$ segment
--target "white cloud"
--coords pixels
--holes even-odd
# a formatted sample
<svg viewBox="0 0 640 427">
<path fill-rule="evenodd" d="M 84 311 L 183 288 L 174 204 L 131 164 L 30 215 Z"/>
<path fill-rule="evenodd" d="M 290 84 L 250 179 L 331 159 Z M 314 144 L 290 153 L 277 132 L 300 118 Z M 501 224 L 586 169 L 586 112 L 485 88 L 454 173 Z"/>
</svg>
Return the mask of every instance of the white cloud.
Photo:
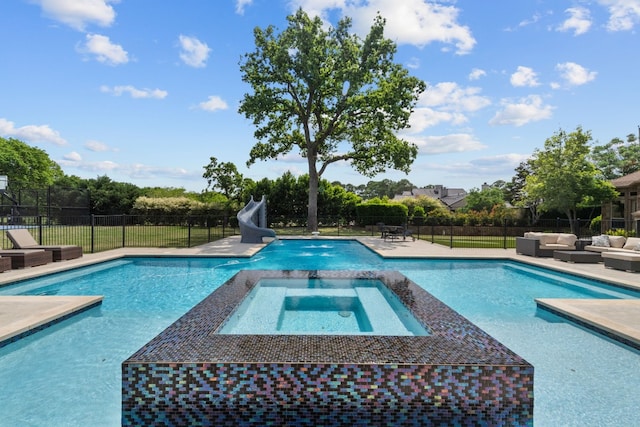
<svg viewBox="0 0 640 427">
<path fill-rule="evenodd" d="M 488 123 L 492 125 L 508 125 L 521 126 L 530 122 L 538 121 L 550 118 L 552 114 L 553 107 L 549 105 L 545 105 L 541 97 L 537 95 L 531 95 L 514 103 L 507 100 L 502 100 L 503 109 L 497 112 L 493 118 Z"/>
<path fill-rule="evenodd" d="M 249 6 L 252 4 L 253 0 L 236 0 L 236 13 L 240 15 L 244 14 L 245 7 Z"/>
<path fill-rule="evenodd" d="M 442 82 L 432 86 L 429 86 L 427 90 L 422 93 L 418 101 L 418 106 L 437 107 L 449 111 L 476 111 L 487 106 L 491 103 L 488 98 L 480 95 L 481 89 L 477 87 L 460 87 L 456 82 Z"/>
<path fill-rule="evenodd" d="M 75 169 L 100 174 L 118 174 L 133 179 L 153 179 L 155 180 L 164 178 L 197 180 L 201 178 L 201 172 L 189 171 L 183 168 L 163 167 L 152 166 L 139 163 L 129 164 L 120 164 L 109 160 L 97 161 L 84 161 L 80 155 L 75 152 L 71 152 L 62 159 L 57 162 L 63 167 Z"/>
<path fill-rule="evenodd" d="M 598 3 L 603 6 L 608 8 L 610 15 L 607 25 L 607 29 L 610 31 L 625 31 L 632 30 L 637 23 L 640 23 L 640 0 L 598 0 Z"/>
<path fill-rule="evenodd" d="M 464 114 L 435 110 L 431 108 L 416 108 L 409 119 L 409 124 L 410 128 L 404 130 L 403 133 L 410 134 L 420 133 L 426 129 L 442 123 L 450 123 L 458 125 L 468 122 L 468 118 Z"/>
<path fill-rule="evenodd" d="M 133 98 L 141 98 L 164 99 L 168 94 L 168 92 L 163 90 L 157 89 L 139 89 L 129 85 L 123 86 L 115 86 L 111 88 L 107 86 L 101 86 L 100 90 L 105 93 L 110 93 L 116 96 L 120 96 L 125 93 L 127 93 Z"/>
<path fill-rule="evenodd" d="M 206 43 L 202 42 L 196 38 L 180 35 L 179 40 L 181 51 L 179 56 L 186 65 L 197 68 L 205 67 L 209 54 L 211 50 Z"/>
<path fill-rule="evenodd" d="M 558 31 L 573 31 L 574 35 L 580 35 L 586 33 L 590 29 L 592 22 L 589 10 L 583 7 L 573 7 L 565 10 L 566 13 L 570 15 L 558 28 Z"/>
<path fill-rule="evenodd" d="M 492 102 L 486 97 L 480 95 L 481 89 L 476 87 L 460 87 L 456 82 L 442 82 L 432 86 L 429 86 L 427 90 L 421 94 L 416 107 L 409 120 L 410 128 L 404 132 L 409 133 L 417 133 L 421 132 L 427 128 L 446 122 L 458 125 L 468 121 L 466 113 L 474 112 L 486 107 Z"/>
<path fill-rule="evenodd" d="M 458 16 L 460 9 L 454 6 L 419 0 L 404 0 L 400 3 L 396 0 L 370 0 L 366 2 L 355 0 L 294 0 L 290 3 L 293 10 L 301 8 L 311 15 L 326 18 L 328 10 L 339 9 L 344 15 L 352 18 L 355 30 L 362 35 L 368 33 L 375 17 L 378 13 L 386 19 L 385 36 L 400 44 L 408 44 L 421 47 L 435 42 L 442 43 L 448 46 L 453 45 L 457 54 L 467 54 L 475 47 L 476 42 L 469 28 L 458 23 Z"/>
<path fill-rule="evenodd" d="M 413 69 L 418 69 L 420 66 L 420 59 L 416 57 L 412 57 L 406 64 L 407 67 Z"/>
<path fill-rule="evenodd" d="M 408 141 L 417 145 L 419 149 L 419 154 L 427 155 L 460 152 L 475 151 L 487 148 L 470 134 L 461 133 L 459 134 L 453 134 L 438 136 L 418 136 L 406 138 Z"/>
<path fill-rule="evenodd" d="M 111 65 L 118 65 L 127 63 L 129 60 L 128 53 L 120 45 L 112 43 L 109 38 L 106 36 L 95 34 L 86 34 L 86 42 L 77 49 L 80 53 L 94 55 L 97 61 Z"/>
<path fill-rule="evenodd" d="M 119 171 L 121 168 L 121 166 L 114 162 L 106 160 L 105 161 L 89 162 L 82 161 L 82 159 L 74 156 L 65 155 L 63 160 L 59 160 L 58 162 L 61 166 L 66 167 L 75 168 L 80 170 L 92 172 L 100 174 L 107 172 Z"/>
<path fill-rule="evenodd" d="M 47 125 L 28 125 L 16 128 L 14 123 L 3 118 L 0 118 L 0 135 L 14 138 L 28 142 L 48 142 L 60 146 L 67 145 L 67 141 L 60 136 L 59 132 L 52 129 Z"/>
<path fill-rule="evenodd" d="M 66 160 L 70 162 L 80 162 L 82 159 L 81 155 L 78 153 L 74 151 L 71 152 L 63 156 L 64 160 Z"/>
<path fill-rule="evenodd" d="M 218 96 L 209 96 L 208 100 L 198 104 L 198 108 L 207 111 L 213 112 L 221 110 L 225 110 L 228 109 L 228 105 L 223 99 Z"/>
<path fill-rule="evenodd" d="M 556 70 L 560 71 L 560 76 L 568 86 L 578 86 L 583 85 L 595 79 L 597 75 L 597 72 L 591 71 L 580 65 L 572 62 L 565 62 L 567 63 L 556 64 Z M 560 87 L 556 83 L 553 88 Z"/>
<path fill-rule="evenodd" d="M 108 145 L 96 140 L 88 140 L 84 145 L 85 148 L 90 151 L 97 152 L 114 151 L 118 151 L 117 149 L 113 149 L 108 146 Z"/>
<path fill-rule="evenodd" d="M 517 71 L 511 75 L 510 81 L 513 86 L 518 87 L 524 87 L 522 86 L 531 87 L 538 86 L 537 75 L 532 68 L 527 67 L 523 66 L 518 66 Z"/>
<path fill-rule="evenodd" d="M 44 14 L 52 19 L 63 23 L 79 31 L 83 31 L 89 23 L 93 23 L 103 27 L 107 27 L 113 24 L 116 14 L 113 8 L 110 4 L 119 2 L 119 0 L 31 0 L 40 6 Z"/>
<path fill-rule="evenodd" d="M 531 156 L 530 154 L 521 154 L 509 153 L 499 155 L 484 157 L 472 160 L 469 162 L 475 167 L 487 171 L 505 170 L 512 171 Z"/>
<path fill-rule="evenodd" d="M 503 154 L 505 155 L 490 156 L 471 160 L 467 162 L 449 163 L 435 163 L 426 165 L 427 169 L 441 171 L 451 173 L 458 177 L 462 175 L 469 176 L 478 176 L 485 180 L 489 177 L 496 176 L 515 175 L 514 169 L 522 162 L 528 159 L 531 155 L 513 154 Z"/>
<path fill-rule="evenodd" d="M 473 68 L 468 77 L 470 81 L 478 80 L 482 77 L 486 76 L 487 74 L 484 70 L 476 68 Z"/>
</svg>

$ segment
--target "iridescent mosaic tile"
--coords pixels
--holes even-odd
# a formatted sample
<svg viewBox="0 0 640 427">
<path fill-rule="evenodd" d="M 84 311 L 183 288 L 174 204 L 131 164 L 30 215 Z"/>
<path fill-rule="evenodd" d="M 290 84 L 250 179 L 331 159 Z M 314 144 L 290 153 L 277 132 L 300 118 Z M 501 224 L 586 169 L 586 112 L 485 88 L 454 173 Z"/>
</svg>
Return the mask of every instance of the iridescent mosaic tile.
<svg viewBox="0 0 640 427">
<path fill-rule="evenodd" d="M 318 425 L 337 426 L 504 425 L 533 425 L 533 366 L 398 272 L 384 271 L 288 271 L 258 270 L 240 272 L 123 363 L 123 425 L 314 426 Z M 286 278 L 316 278 L 379 279 L 396 295 L 430 333 L 422 336 L 300 335 L 238 335 L 217 333 L 260 278 Z"/>
</svg>

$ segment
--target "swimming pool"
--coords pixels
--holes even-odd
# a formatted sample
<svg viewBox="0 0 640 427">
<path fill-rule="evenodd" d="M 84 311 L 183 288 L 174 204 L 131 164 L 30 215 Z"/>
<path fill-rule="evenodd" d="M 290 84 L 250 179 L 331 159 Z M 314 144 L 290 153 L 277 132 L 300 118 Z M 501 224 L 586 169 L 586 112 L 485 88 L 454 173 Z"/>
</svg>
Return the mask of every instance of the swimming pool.
<svg viewBox="0 0 640 427">
<path fill-rule="evenodd" d="M 532 298 L 558 298 L 631 297 L 628 293 L 570 276 L 557 275 L 516 263 L 499 261 L 385 260 L 355 242 L 306 241 L 273 243 L 251 259 L 231 258 L 197 259 L 130 258 L 0 289 L 0 294 L 105 295 L 103 305 L 0 349 L 0 400 L 2 404 L 2 422 L 11 425 L 120 425 L 121 362 L 241 269 L 295 269 L 398 270 L 485 330 L 535 366 L 535 425 L 634 425 L 640 398 L 640 354 L 538 310 Z"/>
</svg>

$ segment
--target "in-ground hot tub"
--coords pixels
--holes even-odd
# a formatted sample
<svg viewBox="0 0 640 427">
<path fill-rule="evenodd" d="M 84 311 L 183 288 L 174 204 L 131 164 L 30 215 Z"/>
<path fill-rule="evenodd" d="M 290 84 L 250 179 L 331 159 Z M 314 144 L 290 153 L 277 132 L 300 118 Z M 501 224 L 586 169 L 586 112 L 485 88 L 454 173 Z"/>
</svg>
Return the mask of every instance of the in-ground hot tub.
<svg viewBox="0 0 640 427">
<path fill-rule="evenodd" d="M 327 426 L 409 426 L 434 424 L 493 425 L 531 425 L 533 421 L 533 366 L 398 272 L 310 271 L 255 270 L 241 271 L 123 363 L 123 425 L 167 424 L 172 425 L 261 426 L 266 425 Z M 355 282 L 380 281 L 406 307 L 426 333 L 415 334 L 370 334 L 246 333 L 224 333 L 223 327 L 234 323 L 233 316 L 259 281 L 284 280 L 346 280 Z"/>
<path fill-rule="evenodd" d="M 402 303 L 397 296 L 378 279 L 356 278 L 310 278 L 262 278 L 253 288 L 220 329 L 221 334 L 262 334 L 333 335 L 337 334 L 354 335 L 428 335 L 427 330 Z"/>
</svg>

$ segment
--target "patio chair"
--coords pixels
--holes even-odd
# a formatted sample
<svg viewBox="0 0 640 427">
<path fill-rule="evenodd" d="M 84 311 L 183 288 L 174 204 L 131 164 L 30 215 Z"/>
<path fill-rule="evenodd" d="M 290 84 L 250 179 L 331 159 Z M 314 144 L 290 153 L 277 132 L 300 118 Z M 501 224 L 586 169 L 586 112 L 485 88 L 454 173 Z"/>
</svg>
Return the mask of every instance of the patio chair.
<svg viewBox="0 0 640 427">
<path fill-rule="evenodd" d="M 19 269 L 42 265 L 52 262 L 52 252 L 41 249 L 7 249 L 5 250 L 0 250 L 0 260 L 6 257 L 11 260 L 11 269 Z"/>
<path fill-rule="evenodd" d="M 42 249 L 51 252 L 53 261 L 60 261 L 78 258 L 82 256 L 82 247 L 74 245 L 39 245 L 38 243 L 27 229 L 21 228 L 23 229 L 11 229 L 6 231 L 7 236 L 12 243 L 15 249 Z"/>
</svg>

